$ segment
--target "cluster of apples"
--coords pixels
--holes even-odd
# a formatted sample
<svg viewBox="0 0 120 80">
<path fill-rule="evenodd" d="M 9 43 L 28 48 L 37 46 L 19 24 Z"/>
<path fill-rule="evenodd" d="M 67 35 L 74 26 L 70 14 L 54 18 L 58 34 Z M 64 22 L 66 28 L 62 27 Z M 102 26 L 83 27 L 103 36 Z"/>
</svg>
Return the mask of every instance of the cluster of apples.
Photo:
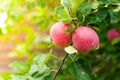
<svg viewBox="0 0 120 80">
<path fill-rule="evenodd" d="M 75 49 L 81 52 L 84 52 L 85 53 L 90 51 L 99 47 L 99 38 L 97 34 L 91 27 L 87 26 L 79 26 L 75 29 L 74 30 L 70 24 L 66 24 L 63 22 L 58 22 L 52 26 L 50 30 L 50 36 L 52 40 L 54 45 L 57 46 L 62 47 L 66 47 L 72 44 Z"/>
<path fill-rule="evenodd" d="M 107 36 L 109 41 L 111 41 L 115 39 L 116 38 L 120 38 L 120 31 L 119 31 L 116 29 L 110 29 L 108 32 L 108 36 Z"/>
</svg>

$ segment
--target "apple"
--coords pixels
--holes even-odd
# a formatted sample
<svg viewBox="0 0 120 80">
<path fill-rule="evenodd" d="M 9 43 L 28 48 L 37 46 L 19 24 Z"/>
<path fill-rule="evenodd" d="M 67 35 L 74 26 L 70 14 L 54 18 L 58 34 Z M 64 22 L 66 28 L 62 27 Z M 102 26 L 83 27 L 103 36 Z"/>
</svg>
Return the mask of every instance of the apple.
<svg viewBox="0 0 120 80">
<path fill-rule="evenodd" d="M 69 45 L 70 45 L 72 39 L 72 35 L 70 31 L 72 28 L 69 24 L 65 24 L 64 22 L 58 22 L 52 26 L 50 30 L 50 36 L 52 40 L 54 45 L 60 47 L 65 47 Z M 69 32 L 66 31 L 69 30 Z"/>
<path fill-rule="evenodd" d="M 96 32 L 91 28 L 87 26 L 80 26 L 76 29 L 74 30 L 76 31 L 74 31 L 72 36 L 73 46 L 75 48 L 79 51 L 85 53 L 89 52 L 91 50 L 95 49 L 99 47 L 99 38 Z"/>
<path fill-rule="evenodd" d="M 108 32 L 108 35 L 107 36 L 109 41 L 111 41 L 116 38 L 120 37 L 120 32 L 118 30 L 114 29 L 110 29 Z"/>
</svg>

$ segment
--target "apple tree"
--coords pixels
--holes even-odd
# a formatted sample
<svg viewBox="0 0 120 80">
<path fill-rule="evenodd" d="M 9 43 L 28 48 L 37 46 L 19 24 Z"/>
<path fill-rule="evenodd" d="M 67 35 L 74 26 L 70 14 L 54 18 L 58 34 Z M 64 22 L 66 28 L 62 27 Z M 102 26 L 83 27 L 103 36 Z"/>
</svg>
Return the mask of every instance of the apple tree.
<svg viewBox="0 0 120 80">
<path fill-rule="evenodd" d="M 21 10 L 25 13 L 29 14 L 29 16 L 25 18 L 25 22 L 27 18 L 29 20 L 26 21 L 32 22 L 37 24 L 32 26 L 36 26 L 39 31 L 44 31 L 49 34 L 46 37 L 43 36 L 39 41 L 43 41 L 44 44 L 44 49 L 48 52 L 40 52 L 36 53 L 33 50 L 40 48 L 37 46 L 43 46 L 41 43 L 37 43 L 36 39 L 40 38 L 38 37 L 40 36 L 35 37 L 38 33 L 32 29 L 27 26 L 22 25 L 22 31 L 24 31 L 28 36 L 26 42 L 22 42 L 21 47 L 14 50 L 13 52 L 18 54 L 20 56 L 27 56 L 27 59 L 28 58 L 26 62 L 22 61 L 16 61 L 10 64 L 11 67 L 16 69 L 16 72 L 12 73 L 4 73 L 0 76 L 0 80 L 120 80 L 120 25 L 120 0 L 62 0 L 54 2 L 56 1 L 51 0 L 47 2 L 47 0 L 36 0 L 35 2 L 33 1 L 32 3 L 28 1 L 28 2 L 27 11 Z M 8 8 L 8 11 L 13 18 L 16 22 L 14 23 L 18 23 L 21 24 L 24 19 L 23 15 L 22 14 L 19 16 L 15 17 Z M 26 12 L 32 11 L 31 8 L 35 11 L 28 13 Z M 28 18 L 32 13 L 32 18 Z M 18 26 L 15 30 L 19 30 Z M 41 10 L 42 12 L 43 13 L 39 14 Z M 39 29 L 38 26 L 42 26 Z M 27 1 L 26 2 L 22 2 L 27 4 Z M 44 7 L 45 5 L 46 3 L 46 8 Z M 55 51 L 57 49 L 61 49 L 59 50 Z M 28 53 L 26 54 L 21 54 L 23 53 Z M 36 40 L 36 44 L 34 43 Z M 36 15 L 33 14 L 38 14 Z M 19 17 L 20 19 L 17 18 Z"/>
</svg>

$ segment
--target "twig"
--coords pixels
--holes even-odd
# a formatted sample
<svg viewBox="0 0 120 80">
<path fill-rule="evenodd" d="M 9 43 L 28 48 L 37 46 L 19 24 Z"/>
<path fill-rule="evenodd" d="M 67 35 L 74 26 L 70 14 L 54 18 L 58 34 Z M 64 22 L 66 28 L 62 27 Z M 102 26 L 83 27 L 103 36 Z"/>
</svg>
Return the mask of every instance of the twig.
<svg viewBox="0 0 120 80">
<path fill-rule="evenodd" d="M 68 53 L 66 53 L 66 54 L 62 60 L 61 64 L 60 65 L 55 74 L 56 75 L 54 75 L 52 80 L 55 80 L 62 67 L 63 63 L 64 64 L 66 57 L 67 59 Z"/>
</svg>

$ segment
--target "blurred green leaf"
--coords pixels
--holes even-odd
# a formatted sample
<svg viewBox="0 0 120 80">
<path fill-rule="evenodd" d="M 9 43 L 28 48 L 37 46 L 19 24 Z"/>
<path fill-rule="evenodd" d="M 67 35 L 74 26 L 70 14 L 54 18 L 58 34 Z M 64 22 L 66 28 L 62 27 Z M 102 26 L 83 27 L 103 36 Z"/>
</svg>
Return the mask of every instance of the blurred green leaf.
<svg viewBox="0 0 120 80">
<path fill-rule="evenodd" d="M 63 6 L 69 10 L 71 7 L 71 5 L 70 0 L 61 0 L 61 2 L 62 6 Z"/>
<path fill-rule="evenodd" d="M 72 12 L 74 14 L 76 14 L 76 10 L 77 11 L 79 7 L 82 3 L 84 0 L 70 0 Z"/>
<path fill-rule="evenodd" d="M 35 2 L 28 2 L 27 4 L 27 8 L 30 9 L 34 7 L 35 7 Z"/>
<path fill-rule="evenodd" d="M 63 6 L 60 6 L 56 8 L 55 13 L 58 17 L 59 19 L 59 21 L 66 21 L 70 20 L 70 16 L 68 12 L 67 12 Z"/>
<path fill-rule="evenodd" d="M 51 80 L 52 77 L 51 76 L 50 68 L 46 65 L 46 60 L 48 60 L 49 59 L 52 52 L 52 51 L 51 49 L 48 55 L 46 54 L 40 54 L 35 57 L 32 64 L 31 65 L 30 70 L 27 72 L 23 74 L 13 74 L 11 80 L 22 80 L 20 79 L 25 80 Z M 11 65 L 15 67 L 15 68 L 22 69 L 25 67 L 23 66 L 19 66 L 24 64 L 25 65 L 23 62 L 15 62 Z M 18 64 L 19 63 L 21 64 Z"/>
<path fill-rule="evenodd" d="M 9 66 L 16 70 L 16 71 L 20 71 L 18 72 L 23 71 L 21 72 L 25 71 L 25 72 L 29 70 L 29 66 L 26 62 L 20 61 L 15 61 L 13 62 L 9 65 Z"/>
<path fill-rule="evenodd" d="M 99 8 L 97 7 L 101 4 L 96 0 L 94 1 L 93 1 L 91 5 L 92 9 L 94 9 Z"/>
<path fill-rule="evenodd" d="M 30 69 L 29 73 L 35 80 L 45 80 L 46 79 L 46 80 L 51 80 L 51 73 L 50 73 L 50 69 L 47 66 L 44 66 L 42 69 L 39 68 L 39 65 L 34 64 L 31 66 L 31 69 Z M 47 78 L 47 79 L 46 78 Z"/>
<path fill-rule="evenodd" d="M 86 15 L 90 14 L 92 8 L 91 7 L 91 3 L 87 2 L 83 2 L 78 9 L 76 13 L 76 17 L 80 20 L 78 21 L 81 22 L 85 19 L 82 17 L 88 16 Z"/>
<path fill-rule="evenodd" d="M 119 12 L 115 12 L 109 11 L 110 17 L 110 22 L 113 23 L 111 24 L 116 23 L 120 21 L 120 10 Z"/>
<path fill-rule="evenodd" d="M 51 49 L 48 55 L 44 54 L 41 54 L 36 57 L 33 62 L 34 64 L 31 65 L 31 68 L 29 72 L 28 72 L 31 76 L 35 78 L 35 80 L 51 80 L 51 75 L 49 67 L 46 65 L 46 61 L 49 59 L 52 52 L 52 51 Z M 48 78 L 47 79 L 47 77 L 48 77 Z"/>
<path fill-rule="evenodd" d="M 120 42 L 120 38 L 119 37 L 114 39 L 113 38 L 112 45 L 114 45 Z"/>
<path fill-rule="evenodd" d="M 26 74 L 13 74 L 15 75 L 11 75 L 11 80 L 35 80 L 33 78 Z"/>
<path fill-rule="evenodd" d="M 120 2 L 119 0 L 100 0 L 104 3 L 109 4 Z"/>
<path fill-rule="evenodd" d="M 45 6 L 45 0 L 37 0 L 37 4 L 36 2 L 37 6 L 44 8 Z"/>
<path fill-rule="evenodd" d="M 11 74 L 8 72 L 4 72 L 0 74 L 0 80 L 10 80 Z"/>
<path fill-rule="evenodd" d="M 87 16 L 85 23 L 88 24 L 95 24 L 102 21 L 106 18 L 108 14 L 108 10 L 105 8 L 101 8 L 96 12 Z"/>
</svg>

